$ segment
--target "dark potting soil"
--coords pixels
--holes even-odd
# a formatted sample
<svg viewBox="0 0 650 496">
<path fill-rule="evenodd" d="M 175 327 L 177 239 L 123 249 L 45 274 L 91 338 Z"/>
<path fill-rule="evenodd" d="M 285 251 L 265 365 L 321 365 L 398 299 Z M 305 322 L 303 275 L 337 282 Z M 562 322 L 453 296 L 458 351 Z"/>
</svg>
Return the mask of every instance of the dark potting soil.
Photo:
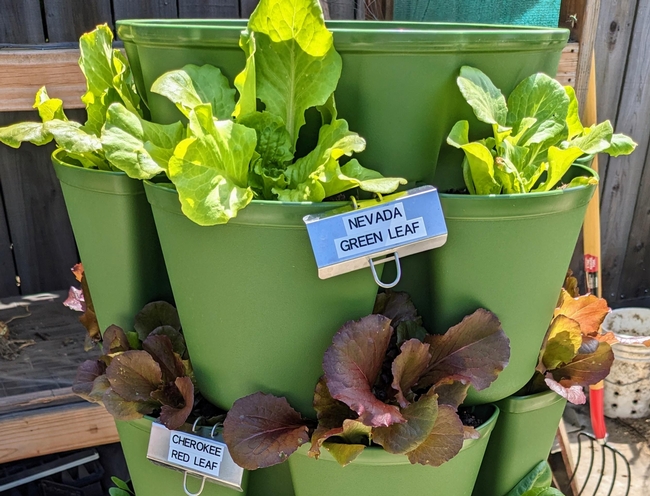
<svg viewBox="0 0 650 496">
<path fill-rule="evenodd" d="M 468 408 L 461 408 L 458 410 L 458 414 L 462 422 L 465 426 L 476 428 L 480 427 L 482 424 L 486 422 L 487 418 L 483 418 L 483 416 L 479 416 L 474 410 L 474 409 L 470 407 Z"/>
</svg>

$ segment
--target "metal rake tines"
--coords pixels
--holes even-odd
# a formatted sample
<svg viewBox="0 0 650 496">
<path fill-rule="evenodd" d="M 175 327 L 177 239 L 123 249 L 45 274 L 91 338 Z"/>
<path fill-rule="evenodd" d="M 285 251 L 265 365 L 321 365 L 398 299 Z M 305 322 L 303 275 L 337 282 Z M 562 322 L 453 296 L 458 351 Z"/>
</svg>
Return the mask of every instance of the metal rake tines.
<svg viewBox="0 0 650 496">
<path fill-rule="evenodd" d="M 578 444 L 578 452 L 575 467 L 569 483 L 572 484 L 578 473 L 582 472 L 578 478 L 583 480 L 577 496 L 581 496 L 589 494 L 593 496 L 628 496 L 631 488 L 631 470 L 629 462 L 621 452 L 604 442 L 585 432 L 579 432 L 577 436 Z M 582 455 L 583 442 L 588 443 L 589 461 L 586 473 L 583 478 L 582 474 L 584 469 L 580 467 Z M 617 475 L 619 475 L 619 466 L 620 460 L 626 471 L 625 481 L 618 481 L 619 488 L 625 488 L 624 492 L 614 493 L 617 483 Z M 600 453 L 600 464 L 595 463 Z M 593 470 L 596 466 L 600 470 Z M 588 487 L 590 492 L 585 492 Z M 605 479 L 611 479 L 608 483 Z M 611 466 L 611 476 L 609 471 Z M 609 488 L 605 489 L 609 483 Z"/>
</svg>

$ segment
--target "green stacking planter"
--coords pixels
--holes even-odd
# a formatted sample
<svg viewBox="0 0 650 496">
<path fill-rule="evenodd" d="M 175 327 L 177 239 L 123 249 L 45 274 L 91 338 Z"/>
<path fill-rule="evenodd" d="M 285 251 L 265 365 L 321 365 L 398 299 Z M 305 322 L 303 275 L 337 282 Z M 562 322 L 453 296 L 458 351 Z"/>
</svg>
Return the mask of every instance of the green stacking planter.
<svg viewBox="0 0 650 496">
<path fill-rule="evenodd" d="M 296 496 L 322 496 L 326 495 L 347 496 L 381 496 L 412 495 L 470 496 L 492 431 L 500 414 L 497 408 L 487 422 L 478 428 L 481 436 L 478 440 L 466 440 L 460 453 L 444 464 L 438 467 L 411 464 L 406 456 L 390 454 L 379 447 L 367 448 L 350 464 L 342 468 L 326 450 L 322 448 L 320 458 L 316 460 L 306 455 L 310 446 L 304 445 L 288 459 Z"/>
<path fill-rule="evenodd" d="M 314 387 L 322 373 L 321 360 L 335 333 L 346 322 L 372 313 L 377 288 L 369 268 L 325 280 L 319 279 L 303 216 L 341 207 L 343 203 L 287 203 L 268 201 L 254 201 L 226 224 L 203 228 L 183 216 L 176 190 L 147 182 L 144 189 L 152 206 L 157 229 L 189 352 L 200 391 L 215 405 L 228 410 L 237 398 L 260 391 L 286 397 L 293 406 L 306 415 L 314 415 L 312 404 Z"/>
<path fill-rule="evenodd" d="M 51 156 L 57 176 L 60 181 L 67 209 L 88 283 L 101 331 L 114 323 L 126 329 L 132 329 L 134 316 L 148 302 L 161 299 L 171 301 L 171 292 L 150 207 L 146 199 L 142 182 L 129 178 L 124 172 L 109 172 L 83 168 L 67 157 L 63 150 L 57 150 Z"/>
<path fill-rule="evenodd" d="M 470 388 L 466 404 L 480 404 L 498 401 L 519 391 L 533 374 L 540 349 L 554 310 L 577 240 L 588 204 L 597 186 L 591 185 L 540 193 L 482 196 L 441 194 L 441 202 L 448 229 L 448 240 L 444 246 L 426 253 L 421 257 L 416 256 L 405 259 L 403 280 L 414 295 L 417 308 L 421 310 L 427 330 L 441 334 L 478 308 L 486 308 L 496 314 L 510 340 L 511 350 L 510 363 L 490 387 L 480 392 Z M 569 175 L 596 175 L 594 170 L 574 164 Z M 416 286 L 423 273 L 429 277 L 421 288 Z"/>
<path fill-rule="evenodd" d="M 504 496 L 540 462 L 548 458 L 566 403 L 565 399 L 552 391 L 522 397 L 512 396 L 496 403 L 501 412 L 489 442 L 476 484 L 473 496 Z"/>
<path fill-rule="evenodd" d="M 146 458 L 152 422 L 151 418 L 146 418 L 130 421 L 115 421 L 118 431 L 124 455 L 135 492 L 137 496 L 180 496 L 186 494 L 183 488 L 184 476 L 182 472 L 156 465 Z M 200 496 L 247 496 L 246 487 L 248 472 L 244 471 L 244 491 L 240 492 L 217 484 L 206 482 Z M 187 489 L 193 493 L 198 493 L 202 479 L 187 475 Z M 260 494 L 258 496 L 272 496 Z"/>
<path fill-rule="evenodd" d="M 482 70 L 507 94 L 525 77 L 540 71 L 555 76 L 562 50 L 568 38 L 568 31 L 563 29 L 459 24 L 352 21 L 328 21 L 327 25 L 334 33 L 334 43 L 343 60 L 343 70 L 336 94 L 339 116 L 349 121 L 350 128 L 367 139 L 367 150 L 358 156 L 363 165 L 387 175 L 404 177 L 411 181 L 432 181 L 441 146 L 454 123 L 460 119 L 469 119 L 471 129 L 489 131 L 488 126 L 479 124 L 455 85 L 461 65 L 471 65 Z M 165 123 L 177 120 L 181 115 L 169 101 L 148 91 L 155 80 L 164 73 L 190 63 L 201 65 L 208 63 L 219 67 L 231 81 L 244 68 L 244 54 L 238 46 L 239 33 L 245 24 L 245 20 L 118 20 L 118 35 L 123 41 L 140 89 L 148 101 L 153 121 Z M 445 157 L 450 148 L 445 145 L 441 158 Z"/>
</svg>

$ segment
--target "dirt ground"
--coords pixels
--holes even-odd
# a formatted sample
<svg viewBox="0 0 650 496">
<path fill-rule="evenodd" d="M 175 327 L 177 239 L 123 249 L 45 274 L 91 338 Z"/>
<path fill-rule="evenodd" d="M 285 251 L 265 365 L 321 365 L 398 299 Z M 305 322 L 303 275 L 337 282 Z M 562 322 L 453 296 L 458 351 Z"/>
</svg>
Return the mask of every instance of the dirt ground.
<svg viewBox="0 0 650 496">
<path fill-rule="evenodd" d="M 582 446 L 577 472 L 578 489 L 586 483 L 582 496 L 607 496 L 611 488 L 611 496 L 625 496 L 628 482 L 627 472 L 622 457 L 629 461 L 631 472 L 629 496 L 650 496 L 650 418 L 640 419 L 605 419 L 609 436 L 607 445 L 619 451 L 620 455 L 603 448 L 596 443 L 592 449 L 591 444 L 584 435 L 578 436 L 580 432 L 591 432 L 588 406 L 578 406 L 570 405 L 565 412 L 564 417 L 571 445 L 573 459 L 577 464 L 580 441 Z M 588 473 L 591 458 L 594 462 L 592 472 Z M 615 457 L 616 463 L 616 473 L 613 461 Z"/>
</svg>

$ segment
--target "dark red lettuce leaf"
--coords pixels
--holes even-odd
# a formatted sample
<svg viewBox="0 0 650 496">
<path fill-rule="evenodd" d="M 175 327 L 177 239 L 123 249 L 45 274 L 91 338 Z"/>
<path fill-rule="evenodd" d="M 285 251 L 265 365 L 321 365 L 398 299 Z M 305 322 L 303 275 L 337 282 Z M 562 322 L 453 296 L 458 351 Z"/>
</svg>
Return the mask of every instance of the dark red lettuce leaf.
<svg viewBox="0 0 650 496">
<path fill-rule="evenodd" d="M 576 385 L 584 387 L 596 384 L 605 378 L 609 373 L 614 357 L 613 351 L 608 343 L 600 342 L 598 347 L 594 353 L 579 354 L 569 363 L 559 368 L 550 371 L 554 380 L 566 388 Z"/>
<path fill-rule="evenodd" d="M 142 344 L 144 351 L 150 354 L 153 359 L 159 364 L 162 374 L 162 381 L 165 383 L 174 382 L 177 377 L 181 377 L 185 375 L 185 368 L 179 355 L 174 353 L 171 340 L 165 335 L 149 335 Z"/>
<path fill-rule="evenodd" d="M 181 332 L 177 330 L 171 326 L 166 325 L 158 327 L 152 331 L 148 336 L 166 335 L 171 341 L 174 352 L 178 354 L 178 355 L 184 359 L 187 351 L 185 340 Z"/>
<path fill-rule="evenodd" d="M 390 324 L 390 319 L 381 315 L 370 315 L 359 320 L 346 323 L 335 335 L 332 344 L 324 354 L 323 367 L 328 388 L 333 398 L 343 402 L 359 415 L 362 422 L 370 426 L 386 426 L 405 421 L 396 406 L 384 404 L 373 393 L 373 387 L 381 370 L 382 364 L 389 345 L 393 330 Z"/>
<path fill-rule="evenodd" d="M 124 331 L 119 327 L 115 325 L 110 325 L 105 331 L 102 337 L 102 346 L 103 354 L 107 355 L 120 352 L 128 351 L 130 347 L 128 339 Z"/>
<path fill-rule="evenodd" d="M 239 466 L 251 470 L 267 467 L 281 463 L 303 444 L 309 440 L 307 425 L 298 412 L 291 407 L 285 398 L 279 398 L 269 394 L 259 392 L 237 400 L 233 405 L 224 422 L 223 436 L 233 459 Z"/>
<path fill-rule="evenodd" d="M 180 330 L 181 326 L 177 310 L 174 306 L 164 301 L 150 302 L 135 316 L 135 320 L 134 327 L 141 341 L 144 341 L 150 333 L 159 327 L 167 325 L 173 327 L 176 331 Z"/>
<path fill-rule="evenodd" d="M 387 452 L 397 454 L 404 454 L 415 449 L 425 441 L 429 436 L 435 424 L 438 412 L 437 394 L 427 394 L 422 396 L 416 401 L 400 411 L 406 420 L 406 423 L 394 424 L 388 427 L 379 427 L 373 428 L 372 435 L 373 441 L 383 446 Z"/>
<path fill-rule="evenodd" d="M 129 401 L 122 397 L 111 388 L 109 388 L 102 397 L 102 402 L 109 413 L 117 420 L 134 420 L 146 415 L 153 413 L 156 409 L 160 407 L 159 403 L 150 399 L 141 401 Z"/>
<path fill-rule="evenodd" d="M 97 379 L 104 377 L 106 369 L 106 364 L 99 360 L 85 360 L 77 369 L 76 376 L 72 388 L 72 392 L 89 401 L 94 402 L 99 402 L 105 391 L 105 382 Z"/>
<path fill-rule="evenodd" d="M 392 328 L 396 328 L 401 322 L 415 321 L 419 324 L 421 321 L 417 311 L 408 294 L 404 292 L 395 292 L 388 289 L 386 292 L 378 294 L 376 298 L 373 314 L 380 314 L 388 317 L 391 321 Z"/>
<path fill-rule="evenodd" d="M 470 384 L 464 378 L 453 376 L 442 380 L 433 386 L 432 391 L 438 394 L 438 405 L 448 405 L 457 408 L 462 404 L 466 397 Z"/>
<path fill-rule="evenodd" d="M 106 370 L 106 375 L 113 391 L 126 401 L 146 401 L 150 399 L 151 393 L 159 389 L 162 384 L 162 374 L 161 369 L 157 362 L 146 351 L 132 350 L 114 357 L 110 364 Z"/>
<path fill-rule="evenodd" d="M 396 329 L 396 343 L 399 347 L 402 343 L 411 339 L 416 339 L 423 342 L 428 333 L 425 328 L 420 325 L 417 321 L 406 321 L 399 324 Z"/>
<path fill-rule="evenodd" d="M 333 398 L 328 389 L 324 377 L 321 377 L 315 388 L 313 406 L 316 411 L 318 420 L 318 425 L 311 437 L 311 446 L 309 454 L 313 457 L 318 458 L 321 446 L 326 439 L 332 436 L 340 435 L 343 431 L 343 424 L 345 420 L 358 417 L 347 405 Z"/>
<path fill-rule="evenodd" d="M 545 377 L 545 382 L 549 389 L 550 389 L 566 399 L 573 404 L 580 405 L 586 403 L 586 396 L 582 386 L 578 385 L 569 385 L 565 386 L 555 381 L 550 373 Z"/>
<path fill-rule="evenodd" d="M 463 425 L 454 408 L 447 405 L 438 405 L 438 414 L 434 426 L 426 440 L 415 449 L 407 454 L 411 463 L 416 463 L 424 465 L 439 466 L 446 462 L 458 454 L 462 448 L 465 435 L 465 430 Z"/>
<path fill-rule="evenodd" d="M 418 381 L 423 374 L 428 368 L 431 358 L 429 351 L 429 345 L 416 339 L 411 339 L 402 344 L 399 354 L 392 363 L 392 375 L 393 377 L 392 388 L 397 391 L 396 398 L 402 408 L 407 407 L 412 400 L 412 394 L 411 389 Z"/>
<path fill-rule="evenodd" d="M 177 429 L 184 424 L 192 411 L 194 404 L 194 387 L 189 377 L 177 377 L 173 385 L 176 390 L 172 394 L 169 390 L 173 388 L 166 386 L 165 390 L 168 389 L 167 396 L 175 396 L 172 401 L 176 404 L 162 402 L 163 404 L 160 415 L 160 420 L 168 429 L 172 430 Z M 178 397 L 180 395 L 180 402 Z M 170 398 L 163 398 L 167 400 Z"/>
<path fill-rule="evenodd" d="M 441 380 L 454 376 L 462 377 L 469 381 L 478 391 L 487 388 L 496 378 L 509 362 L 510 351 L 509 340 L 504 332 L 496 315 L 484 309 L 479 309 L 472 314 L 466 317 L 458 324 L 450 329 L 443 335 L 429 335 L 424 340 L 431 345 L 430 351 L 432 356 L 430 365 L 425 375 L 418 383 L 418 387 L 425 388 L 435 384 Z"/>
</svg>

